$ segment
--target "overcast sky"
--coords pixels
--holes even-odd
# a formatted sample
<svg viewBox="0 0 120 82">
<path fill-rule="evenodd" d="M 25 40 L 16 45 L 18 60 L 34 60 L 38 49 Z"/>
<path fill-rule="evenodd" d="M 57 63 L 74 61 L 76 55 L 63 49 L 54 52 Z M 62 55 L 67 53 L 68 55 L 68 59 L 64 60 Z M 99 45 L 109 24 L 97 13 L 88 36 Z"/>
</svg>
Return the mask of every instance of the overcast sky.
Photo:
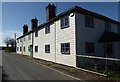
<svg viewBox="0 0 120 82">
<path fill-rule="evenodd" d="M 48 3 L 46 2 L 3 2 L 2 5 L 2 35 L 3 33 L 2 37 L 3 39 L 8 36 L 9 37 L 13 37 L 15 32 L 16 34 L 17 32 L 17 36 L 18 38 L 21 34 L 22 36 L 22 29 L 23 31 L 22 27 L 24 24 L 28 24 L 29 28 L 30 31 L 31 27 L 31 19 L 35 17 L 39 18 L 38 19 L 39 24 L 43 24 L 41 23 L 45 22 L 45 17 L 46 19 L 45 14 L 46 16 L 45 12 L 45 8 Z M 92 11 L 106 16 L 115 20 L 118 20 L 118 3 L 116 2 L 70 2 L 72 3 L 68 2 L 51 2 L 54 3 L 56 6 L 57 4 L 57 14 L 61 14 L 59 13 L 63 12 L 71 7 L 75 5 L 77 5 L 84 8 Z M 4 45 L 3 43 L 1 44 L 0 45 Z M 1 42 L 1 38 L 0 40 Z"/>
</svg>

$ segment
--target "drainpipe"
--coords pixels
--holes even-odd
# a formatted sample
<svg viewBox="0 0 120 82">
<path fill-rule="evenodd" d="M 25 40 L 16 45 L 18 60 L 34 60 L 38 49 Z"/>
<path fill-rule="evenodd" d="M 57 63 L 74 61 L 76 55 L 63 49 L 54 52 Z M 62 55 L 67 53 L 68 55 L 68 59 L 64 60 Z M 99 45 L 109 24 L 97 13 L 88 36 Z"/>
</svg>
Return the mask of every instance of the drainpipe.
<svg viewBox="0 0 120 82">
<path fill-rule="evenodd" d="M 55 26 L 54 33 L 55 33 L 54 36 L 54 40 L 55 44 L 54 42 L 55 48 L 55 64 L 56 62 L 56 23 L 54 22 Z"/>
</svg>

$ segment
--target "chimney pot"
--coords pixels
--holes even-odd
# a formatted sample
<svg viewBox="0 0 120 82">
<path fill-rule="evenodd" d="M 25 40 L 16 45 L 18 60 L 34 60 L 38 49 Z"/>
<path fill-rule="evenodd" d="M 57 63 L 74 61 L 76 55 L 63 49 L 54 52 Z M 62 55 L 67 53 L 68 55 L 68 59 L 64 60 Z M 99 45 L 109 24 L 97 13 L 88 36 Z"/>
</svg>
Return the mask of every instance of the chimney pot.
<svg viewBox="0 0 120 82">
<path fill-rule="evenodd" d="M 24 24 L 23 29 L 23 34 L 27 33 L 28 32 L 28 28 L 27 24 Z"/>
<path fill-rule="evenodd" d="M 55 7 L 53 3 L 51 6 L 50 2 L 46 7 L 46 22 L 54 18 L 55 16 L 56 18 L 56 5 Z"/>
<path fill-rule="evenodd" d="M 31 20 L 32 28 L 33 29 L 37 28 L 38 26 L 38 21 L 36 17 L 35 18 Z"/>
</svg>

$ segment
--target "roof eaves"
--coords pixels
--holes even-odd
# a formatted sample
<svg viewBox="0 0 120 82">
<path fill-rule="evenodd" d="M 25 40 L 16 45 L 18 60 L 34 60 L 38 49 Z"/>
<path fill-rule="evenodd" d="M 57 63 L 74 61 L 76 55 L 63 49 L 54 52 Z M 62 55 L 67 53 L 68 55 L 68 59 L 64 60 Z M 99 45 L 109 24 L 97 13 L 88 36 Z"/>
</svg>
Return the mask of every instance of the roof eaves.
<svg viewBox="0 0 120 82">
<path fill-rule="evenodd" d="M 120 25 L 120 22 L 116 21 L 112 19 L 102 15 L 91 11 L 85 9 L 76 5 L 63 12 L 58 15 L 54 18 L 47 22 L 45 22 L 37 27 L 38 28 L 34 29 L 23 35 L 18 38 L 17 39 L 21 38 L 35 31 L 36 30 L 37 30 L 52 22 L 67 14 L 69 14 L 69 13 L 74 11 L 84 14 L 86 14 L 94 16 L 94 17 L 102 19 L 113 22 L 113 23 L 118 24 Z"/>
</svg>

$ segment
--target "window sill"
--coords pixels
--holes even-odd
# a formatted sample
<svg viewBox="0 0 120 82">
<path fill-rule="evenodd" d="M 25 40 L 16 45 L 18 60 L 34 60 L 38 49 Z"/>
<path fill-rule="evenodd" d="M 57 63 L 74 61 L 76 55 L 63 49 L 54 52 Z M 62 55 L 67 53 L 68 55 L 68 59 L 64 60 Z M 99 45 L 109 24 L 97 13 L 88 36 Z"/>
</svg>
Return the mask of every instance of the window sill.
<svg viewBox="0 0 120 82">
<path fill-rule="evenodd" d="M 61 52 L 61 54 L 70 55 L 70 53 Z"/>
<path fill-rule="evenodd" d="M 50 32 L 46 33 L 44 34 L 49 34 Z"/>
<path fill-rule="evenodd" d="M 49 52 L 44 52 L 47 53 L 51 53 Z"/>
<path fill-rule="evenodd" d="M 61 27 L 61 29 L 63 29 L 69 27 L 69 25 Z"/>
</svg>

